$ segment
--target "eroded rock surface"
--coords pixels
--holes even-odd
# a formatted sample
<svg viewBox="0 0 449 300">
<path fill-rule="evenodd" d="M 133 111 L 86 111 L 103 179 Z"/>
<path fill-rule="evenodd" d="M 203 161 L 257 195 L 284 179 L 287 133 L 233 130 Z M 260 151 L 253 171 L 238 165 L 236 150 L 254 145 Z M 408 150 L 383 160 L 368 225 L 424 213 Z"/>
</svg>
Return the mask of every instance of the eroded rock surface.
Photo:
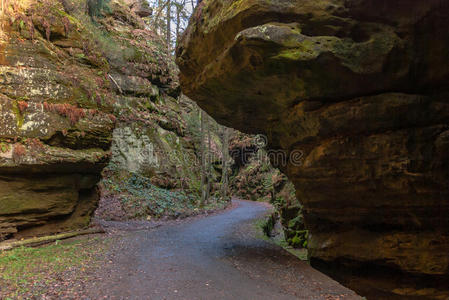
<svg viewBox="0 0 449 300">
<path fill-rule="evenodd" d="M 249 133 L 267 134 L 271 149 L 281 149 L 288 155 L 294 151 L 303 153 L 302 162 L 280 166 L 295 186 L 298 199 L 304 206 L 303 213 L 309 232 L 309 247 L 311 262 L 362 293 L 407 298 L 422 296 L 440 299 L 448 298 L 449 256 L 449 179 L 448 175 L 449 121 L 448 87 L 449 69 L 449 3 L 444 1 L 304 0 L 250 0 L 228 1 L 206 0 L 201 2 L 177 50 L 177 61 L 181 71 L 180 81 L 184 92 L 221 123 Z"/>
<path fill-rule="evenodd" d="M 156 63 L 154 35 L 145 28 L 144 22 L 138 15 L 144 7 L 136 6 L 139 1 L 133 1 L 127 4 L 121 1 L 108 1 L 106 8 L 104 1 L 78 0 L 14 1 L 6 2 L 4 12 L 1 16 L 0 43 L 0 239 L 39 235 L 74 229 L 87 226 L 98 201 L 97 184 L 100 179 L 102 170 L 108 163 L 111 155 L 110 148 L 116 121 L 114 111 L 119 101 L 127 96 L 144 95 L 149 98 L 159 96 L 159 85 L 169 92 L 172 88 L 168 68 L 161 63 Z"/>
</svg>

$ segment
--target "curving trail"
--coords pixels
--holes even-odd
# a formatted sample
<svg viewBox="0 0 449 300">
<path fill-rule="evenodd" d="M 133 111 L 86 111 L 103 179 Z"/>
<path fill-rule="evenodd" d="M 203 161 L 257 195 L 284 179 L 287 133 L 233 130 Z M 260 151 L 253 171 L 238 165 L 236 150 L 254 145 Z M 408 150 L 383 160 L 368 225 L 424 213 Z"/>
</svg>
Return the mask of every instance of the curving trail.
<svg viewBox="0 0 449 300">
<path fill-rule="evenodd" d="M 100 282 L 92 282 L 89 296 L 94 299 L 104 298 L 113 299 L 251 299 L 362 299 L 353 292 L 298 259 L 281 248 L 257 237 L 254 221 L 267 213 L 268 209 L 265 204 L 234 199 L 235 208 L 218 214 L 202 218 L 197 218 L 180 224 L 163 226 L 151 231 L 128 232 L 115 249 L 109 265 L 102 270 L 104 276 Z"/>
</svg>

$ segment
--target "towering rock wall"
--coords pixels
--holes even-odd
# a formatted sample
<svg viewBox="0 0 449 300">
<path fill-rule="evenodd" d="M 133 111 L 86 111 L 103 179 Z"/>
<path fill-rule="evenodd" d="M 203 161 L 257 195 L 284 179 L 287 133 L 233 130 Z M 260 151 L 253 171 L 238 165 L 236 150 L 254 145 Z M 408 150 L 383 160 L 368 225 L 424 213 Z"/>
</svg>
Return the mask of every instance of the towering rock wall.
<svg viewBox="0 0 449 300">
<path fill-rule="evenodd" d="M 0 239 L 45 234 L 87 226 L 98 201 L 96 186 L 103 168 L 108 164 L 111 154 L 110 149 L 116 118 L 113 113 L 119 104 L 128 101 L 134 96 L 145 96 L 149 101 L 163 93 L 176 93 L 170 69 L 161 56 L 162 46 L 153 33 L 145 29 L 144 21 L 138 16 L 149 12 L 147 7 L 136 5 L 137 1 L 131 1 L 63 0 L 9 0 L 3 2 L 0 33 Z"/>
<path fill-rule="evenodd" d="M 426 1 L 332 0 L 247 0 L 229 1 L 205 0 L 199 5 L 177 50 L 182 91 L 220 122 L 245 132 L 267 134 L 270 148 L 282 150 L 288 156 L 292 153 L 302 153 L 302 162 L 292 161 L 281 167 L 295 186 L 298 199 L 304 206 L 303 213 L 309 232 L 310 259 L 313 264 L 366 295 L 387 293 L 386 298 L 424 296 L 444 299 L 448 296 L 449 258 L 449 155 L 449 105 L 448 101 L 449 61 L 449 2 L 437 0 Z"/>
</svg>

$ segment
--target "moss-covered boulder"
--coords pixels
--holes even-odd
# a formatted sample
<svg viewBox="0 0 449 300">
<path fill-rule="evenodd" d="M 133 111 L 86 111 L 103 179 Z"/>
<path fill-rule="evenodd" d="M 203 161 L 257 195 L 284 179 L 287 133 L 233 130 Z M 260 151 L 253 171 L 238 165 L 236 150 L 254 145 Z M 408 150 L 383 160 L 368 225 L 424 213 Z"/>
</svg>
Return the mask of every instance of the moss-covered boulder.
<svg viewBox="0 0 449 300">
<path fill-rule="evenodd" d="M 445 1 L 309 0 L 204 0 L 198 7 L 177 50 L 177 61 L 181 71 L 180 80 L 184 92 L 223 124 L 251 133 L 264 133 L 268 138 L 270 147 L 296 159 L 281 167 L 295 185 L 297 197 L 303 206 L 303 215 L 309 234 L 309 252 L 312 263 L 364 294 L 383 293 L 406 298 L 424 296 L 444 299 L 448 297 L 449 259 L 449 231 L 448 150 L 449 107 L 447 102 L 449 75 L 449 5 Z"/>
</svg>

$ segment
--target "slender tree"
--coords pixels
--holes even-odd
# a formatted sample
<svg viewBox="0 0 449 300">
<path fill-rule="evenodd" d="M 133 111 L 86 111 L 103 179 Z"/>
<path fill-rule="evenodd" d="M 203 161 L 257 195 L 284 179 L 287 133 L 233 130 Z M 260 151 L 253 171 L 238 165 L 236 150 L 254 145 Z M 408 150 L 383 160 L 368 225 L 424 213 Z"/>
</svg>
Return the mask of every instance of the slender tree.
<svg viewBox="0 0 449 300">
<path fill-rule="evenodd" d="M 180 2 L 182 3 L 178 3 L 174 4 L 176 5 L 176 42 L 179 40 L 180 36 L 181 20 L 182 14 L 185 8 L 185 0 L 184 0 Z"/>
<path fill-rule="evenodd" d="M 165 2 L 162 0 L 158 0 L 157 5 L 156 13 L 154 14 L 153 23 L 157 32 L 160 34 L 162 34 L 161 21 L 160 22 L 161 15 L 163 11 L 167 4 L 167 2 Z"/>
<path fill-rule="evenodd" d="M 167 0 L 166 9 L 166 28 L 167 26 L 166 33 L 167 51 L 167 52 L 170 56 L 171 48 L 171 21 L 172 23 L 171 16 L 171 0 Z"/>
<path fill-rule="evenodd" d="M 221 188 L 221 193 L 222 199 L 227 199 L 228 197 L 228 175 L 227 171 L 228 167 L 227 164 L 229 157 L 229 131 L 231 130 L 226 127 L 222 127 L 222 167 Z"/>
<path fill-rule="evenodd" d="M 204 205 L 206 201 L 206 157 L 205 132 L 205 118 L 206 120 L 205 114 L 203 110 L 201 110 L 200 117 L 201 121 L 200 122 L 200 135 L 201 141 L 200 140 L 201 169 L 201 186 L 200 184 L 201 191 L 201 195 L 200 206 Z"/>
<path fill-rule="evenodd" d="M 211 145 L 211 133 L 210 129 L 211 125 L 210 122 L 209 117 L 206 113 L 205 118 L 205 122 L 207 137 L 208 144 L 207 147 L 206 158 L 207 158 L 205 167 L 207 176 L 206 195 L 206 202 L 208 202 L 209 201 L 211 188 L 212 176 L 211 168 L 212 164 Z"/>
<path fill-rule="evenodd" d="M 193 9 L 191 9 L 188 0 L 149 0 L 153 8 L 152 24 L 158 33 L 162 36 L 164 36 L 167 46 L 167 52 L 171 54 L 174 46 L 185 28 L 189 17 Z"/>
</svg>

